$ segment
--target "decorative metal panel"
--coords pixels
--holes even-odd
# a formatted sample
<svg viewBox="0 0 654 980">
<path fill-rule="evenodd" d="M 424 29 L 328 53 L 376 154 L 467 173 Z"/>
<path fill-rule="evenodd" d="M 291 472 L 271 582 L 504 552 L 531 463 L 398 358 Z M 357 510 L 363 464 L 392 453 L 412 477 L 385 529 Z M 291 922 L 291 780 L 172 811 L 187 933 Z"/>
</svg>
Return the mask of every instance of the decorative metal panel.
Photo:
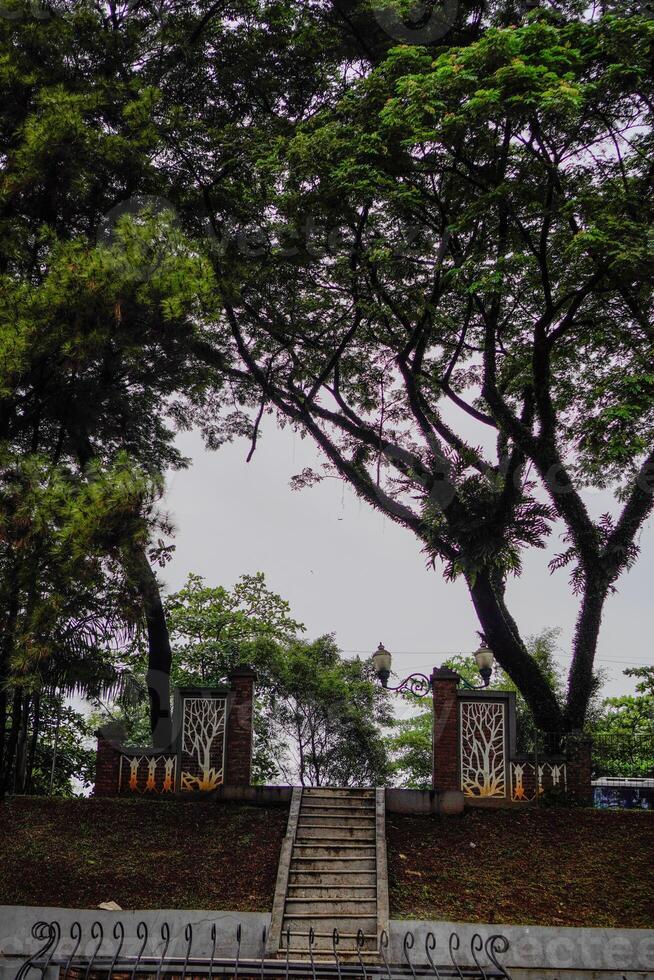
<svg viewBox="0 0 654 980">
<path fill-rule="evenodd" d="M 136 792 L 141 793 L 150 792 L 159 793 L 173 792 L 176 769 L 176 756 L 134 755 L 122 755 L 120 760 L 119 777 L 119 792 Z"/>
<path fill-rule="evenodd" d="M 465 796 L 491 798 L 504 798 L 506 794 L 505 706 L 502 702 L 462 700 L 460 704 L 460 744 L 461 766 L 461 787 Z"/>
<path fill-rule="evenodd" d="M 224 778 L 224 766 L 226 699 L 206 697 L 184 697 L 183 702 L 183 723 L 181 749 L 181 789 L 187 791 L 210 791 L 222 785 Z"/>
<path fill-rule="evenodd" d="M 511 799 L 515 802 L 530 802 L 547 789 L 556 789 L 567 790 L 567 772 L 565 762 L 555 763 L 546 762 L 539 764 L 536 772 L 536 764 L 527 761 L 519 762 L 513 761 L 511 765 Z"/>
</svg>

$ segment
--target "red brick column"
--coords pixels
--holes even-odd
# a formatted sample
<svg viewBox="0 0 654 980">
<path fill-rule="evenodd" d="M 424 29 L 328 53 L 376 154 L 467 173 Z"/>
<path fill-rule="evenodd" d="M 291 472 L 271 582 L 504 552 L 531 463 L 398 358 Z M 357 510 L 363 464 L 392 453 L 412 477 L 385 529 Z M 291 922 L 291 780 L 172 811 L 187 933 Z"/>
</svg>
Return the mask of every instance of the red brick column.
<svg viewBox="0 0 654 980">
<path fill-rule="evenodd" d="M 432 784 L 434 789 L 440 792 L 460 789 L 459 752 L 459 725 L 457 689 L 460 677 L 456 672 L 446 668 L 434 669 L 431 676 L 433 696 L 434 717 L 433 738 L 433 763 Z"/>
<path fill-rule="evenodd" d="M 581 734 L 572 733 L 567 739 L 567 759 L 566 768 L 567 796 L 570 801 L 580 804 L 590 804 L 592 797 L 592 788 L 591 784 L 592 772 L 592 743 L 591 739 Z"/>
<path fill-rule="evenodd" d="M 226 734 L 226 762 L 225 785 L 251 785 L 253 734 L 253 710 L 254 684 L 256 680 L 256 672 L 249 668 L 239 668 L 229 675 L 232 694 L 229 700 Z"/>
<path fill-rule="evenodd" d="M 102 797 L 117 796 L 119 791 L 119 773 L 121 753 L 119 747 L 121 740 L 120 735 L 108 729 L 96 731 L 97 741 L 95 783 L 93 795 Z"/>
</svg>

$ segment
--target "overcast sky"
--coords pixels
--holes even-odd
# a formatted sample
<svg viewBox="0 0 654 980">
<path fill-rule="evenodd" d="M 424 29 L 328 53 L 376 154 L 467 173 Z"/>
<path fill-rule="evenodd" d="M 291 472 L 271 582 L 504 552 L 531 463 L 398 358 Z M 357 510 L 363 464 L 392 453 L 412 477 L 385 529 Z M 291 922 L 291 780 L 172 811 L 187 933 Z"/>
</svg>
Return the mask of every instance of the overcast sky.
<svg viewBox="0 0 654 980">
<path fill-rule="evenodd" d="M 476 650 L 478 624 L 464 583 L 446 583 L 439 573 L 428 568 L 417 539 L 358 499 L 344 483 L 331 478 L 308 490 L 291 491 L 288 480 L 306 466 L 319 465 L 320 459 L 312 443 L 288 429 L 279 430 L 269 418 L 252 462 L 244 462 L 249 446 L 242 441 L 208 453 L 197 433 L 180 435 L 179 448 L 194 461 L 189 470 L 169 474 L 165 505 L 176 527 L 176 555 L 161 575 L 170 591 L 180 587 L 191 570 L 203 575 L 209 585 L 231 586 L 242 573 L 264 572 L 269 586 L 290 602 L 293 616 L 305 623 L 309 638 L 332 631 L 345 654 L 370 654 L 381 640 L 394 655 L 394 669 L 403 676 L 414 670 L 429 671 L 449 654 Z M 621 674 L 625 666 L 652 663 L 652 572 L 654 568 L 654 536 L 651 519 L 641 536 L 642 554 L 635 568 L 621 580 L 618 594 L 608 599 L 600 638 L 598 664 L 606 674 L 605 694 L 615 694 L 633 690 L 633 682 Z M 577 607 L 565 571 L 550 575 L 547 569 L 548 556 L 562 549 L 560 540 L 554 538 L 550 552 L 532 551 L 526 558 L 522 577 L 510 580 L 507 602 L 525 636 L 549 626 L 561 626 L 561 661 L 567 663 Z M 594 515 L 611 508 L 611 499 L 596 492 L 587 498 Z"/>
</svg>

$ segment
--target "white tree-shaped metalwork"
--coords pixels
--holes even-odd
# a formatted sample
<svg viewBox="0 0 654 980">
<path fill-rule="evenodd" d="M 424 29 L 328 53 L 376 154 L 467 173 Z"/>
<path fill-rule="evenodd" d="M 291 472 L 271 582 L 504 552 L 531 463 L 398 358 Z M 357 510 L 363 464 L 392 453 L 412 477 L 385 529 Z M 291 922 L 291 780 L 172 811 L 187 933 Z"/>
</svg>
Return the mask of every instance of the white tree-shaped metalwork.
<svg viewBox="0 0 654 980">
<path fill-rule="evenodd" d="M 506 791 L 505 738 L 504 704 L 496 702 L 472 702 L 462 701 L 461 706 L 461 769 L 462 789 L 465 795 L 479 797 L 504 797 Z"/>
<path fill-rule="evenodd" d="M 195 790 L 208 791 L 216 788 L 223 783 L 223 756 L 225 721 L 225 703 L 224 699 L 208 698 L 185 698 L 184 703 L 184 717 L 182 747 L 184 752 L 194 756 L 201 771 L 199 776 L 183 770 L 181 774 L 181 789 L 186 790 Z M 217 739 L 221 742 L 218 752 L 214 751 L 214 758 L 217 754 L 221 762 L 219 769 L 212 765 L 212 750 Z"/>
</svg>

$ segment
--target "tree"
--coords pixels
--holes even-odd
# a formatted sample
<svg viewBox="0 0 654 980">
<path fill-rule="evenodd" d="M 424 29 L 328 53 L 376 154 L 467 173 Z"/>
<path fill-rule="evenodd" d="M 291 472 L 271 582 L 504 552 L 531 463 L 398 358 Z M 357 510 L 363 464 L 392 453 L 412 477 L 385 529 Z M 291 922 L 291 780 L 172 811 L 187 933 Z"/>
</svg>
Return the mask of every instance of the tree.
<svg viewBox="0 0 654 980">
<path fill-rule="evenodd" d="M 429 788 L 431 784 L 433 761 L 433 705 L 430 699 L 427 704 L 407 694 L 405 699 L 421 710 L 408 718 L 395 721 L 392 734 L 387 738 L 394 776 L 404 785 L 414 788 Z M 525 642 L 529 654 L 538 665 L 560 704 L 564 705 L 565 685 L 562 669 L 556 661 L 560 629 L 550 627 L 533 636 L 528 636 Z M 502 668 L 496 663 L 488 690 L 512 691 L 515 695 L 516 719 L 516 747 L 518 752 L 532 752 L 537 739 L 542 737 L 530 708 L 515 684 Z M 479 672 L 473 656 L 455 655 L 447 659 L 442 665 L 458 672 L 464 682 L 474 687 L 479 684 Z M 597 718 L 600 711 L 598 697 L 602 679 L 601 674 L 594 677 L 594 693 L 591 698 L 588 715 L 591 723 Z"/>
<path fill-rule="evenodd" d="M 244 647 L 258 639 L 284 640 L 295 636 L 305 629 L 304 625 L 291 618 L 289 603 L 267 587 L 264 574 L 259 572 L 253 575 L 242 575 L 231 590 L 206 586 L 202 576 L 191 573 L 182 589 L 166 597 L 165 607 L 174 650 L 173 676 L 176 684 L 199 684 L 203 686 L 220 683 L 231 670 L 244 660 Z"/>
<path fill-rule="evenodd" d="M 245 663 L 255 668 L 258 677 L 255 696 L 253 782 L 271 782 L 277 779 L 304 785 L 383 785 L 389 770 L 382 729 L 391 719 L 387 696 L 375 682 L 371 661 L 343 659 L 331 635 L 309 642 L 296 637 L 305 627 L 293 618 L 288 602 L 267 588 L 263 573 L 241 576 L 232 589 L 207 586 L 201 576 L 192 573 L 183 588 L 165 599 L 172 640 L 172 677 L 177 685 L 208 687 L 224 684 L 230 671 Z M 105 712 L 123 723 L 131 741 L 139 741 L 146 733 L 142 693 L 138 697 L 138 676 Z M 141 671 L 145 669 L 145 658 L 141 652 Z"/>
<path fill-rule="evenodd" d="M 157 526 L 156 501 L 160 487 L 121 456 L 108 471 L 91 467 L 82 475 L 34 455 L 16 458 L 7 452 L 1 454 L 0 481 L 0 584 L 2 640 L 0 719 L 0 791 L 13 787 L 19 793 L 27 788 L 44 720 L 43 704 L 68 692 L 96 693 L 117 688 L 121 680 L 116 658 L 116 644 L 133 630 L 139 614 L 138 597 L 122 573 L 121 551 Z M 11 721 L 7 711 L 7 697 L 11 697 Z"/>
<path fill-rule="evenodd" d="M 610 776 L 651 776 L 654 772 L 654 667 L 649 667 L 626 668 L 624 675 L 638 679 L 635 694 L 608 698 L 603 701 L 598 715 L 591 729 L 594 747 L 594 767 L 596 774 Z"/>
<path fill-rule="evenodd" d="M 464 577 L 481 626 L 501 665 L 524 696 L 540 729 L 559 732 L 583 727 L 593 689 L 593 667 L 604 604 L 638 554 L 637 533 L 652 510 L 654 482 L 651 287 L 652 156 L 651 21 L 644 17 L 585 19 L 536 10 L 524 26 L 488 29 L 474 42 L 435 53 L 413 46 L 394 47 L 383 61 L 352 84 L 336 107 L 320 109 L 264 160 L 270 186 L 281 188 L 274 202 L 260 200 L 261 235 L 271 243 L 237 294 L 222 287 L 233 271 L 212 257 L 225 315 L 235 349 L 262 391 L 262 409 L 277 411 L 315 439 L 329 466 L 371 504 L 411 531 L 448 578 Z M 506 582 L 521 571 L 524 549 L 543 546 L 554 530 L 564 533 L 568 547 L 552 561 L 552 571 L 570 566 L 579 608 L 564 706 L 527 647 L 509 607 Z M 592 518 L 582 493 L 589 486 L 613 488 L 618 514 Z M 300 242 L 288 230 L 302 228 L 310 215 L 314 234 Z M 298 486 L 320 479 L 320 474 L 304 472 Z"/>
<path fill-rule="evenodd" d="M 92 726 L 84 715 L 65 704 L 63 694 L 42 696 L 39 708 L 38 738 L 31 741 L 24 792 L 33 795 L 73 796 L 89 788 L 93 780 L 95 765 L 95 750 Z M 30 724 L 33 733 L 36 729 L 32 720 Z"/>
<path fill-rule="evenodd" d="M 376 684 L 371 661 L 341 658 L 332 636 L 326 636 L 312 642 L 298 641 L 278 646 L 272 661 L 273 685 L 263 715 L 277 737 L 277 762 L 279 769 L 288 782 L 314 786 L 385 785 L 388 774 L 388 762 L 381 727 L 389 724 L 391 717 L 387 694 Z"/>
<path fill-rule="evenodd" d="M 194 203 L 219 199 L 225 223 L 243 218 L 248 206 L 251 147 L 260 142 L 262 118 L 272 137 L 287 127 L 287 114 L 311 104 L 315 89 L 325 85 L 325 66 L 335 60 L 340 30 L 329 17 L 309 31 L 310 17 L 291 0 L 253 5 L 247 0 L 216 4 L 209 0 L 165 0 L 160 4 L 136 3 L 54 2 L 44 7 L 16 0 L 0 20 L 0 40 L 5 66 L 1 78 L 0 147 L 3 158 L 0 263 L 2 281 L 0 399 L 0 438 L 16 452 L 50 454 L 54 464 L 110 466 L 122 449 L 153 474 L 185 464 L 171 443 L 175 427 L 199 423 L 212 447 L 253 427 L 243 410 L 249 385 L 226 392 L 232 410 L 219 420 L 205 409 L 220 408 L 223 375 L 213 370 L 209 391 L 206 366 L 195 357 L 189 340 L 198 341 L 198 304 L 211 307 L 202 285 L 204 263 L 170 226 L 168 204 L 160 195 L 169 190 L 181 212 L 188 194 L 184 145 L 201 116 L 220 148 L 207 159 Z M 157 745 L 170 741 L 169 697 L 170 643 L 160 591 L 146 542 L 123 554 L 125 569 L 141 597 L 148 647 L 151 726 Z M 317 31 L 324 40 L 324 55 L 316 59 L 313 43 Z M 194 231 L 204 226 L 204 214 L 195 209 Z M 0 663 L 0 689 L 6 680 Z M 219 229 L 213 213 L 212 233 Z"/>
</svg>

